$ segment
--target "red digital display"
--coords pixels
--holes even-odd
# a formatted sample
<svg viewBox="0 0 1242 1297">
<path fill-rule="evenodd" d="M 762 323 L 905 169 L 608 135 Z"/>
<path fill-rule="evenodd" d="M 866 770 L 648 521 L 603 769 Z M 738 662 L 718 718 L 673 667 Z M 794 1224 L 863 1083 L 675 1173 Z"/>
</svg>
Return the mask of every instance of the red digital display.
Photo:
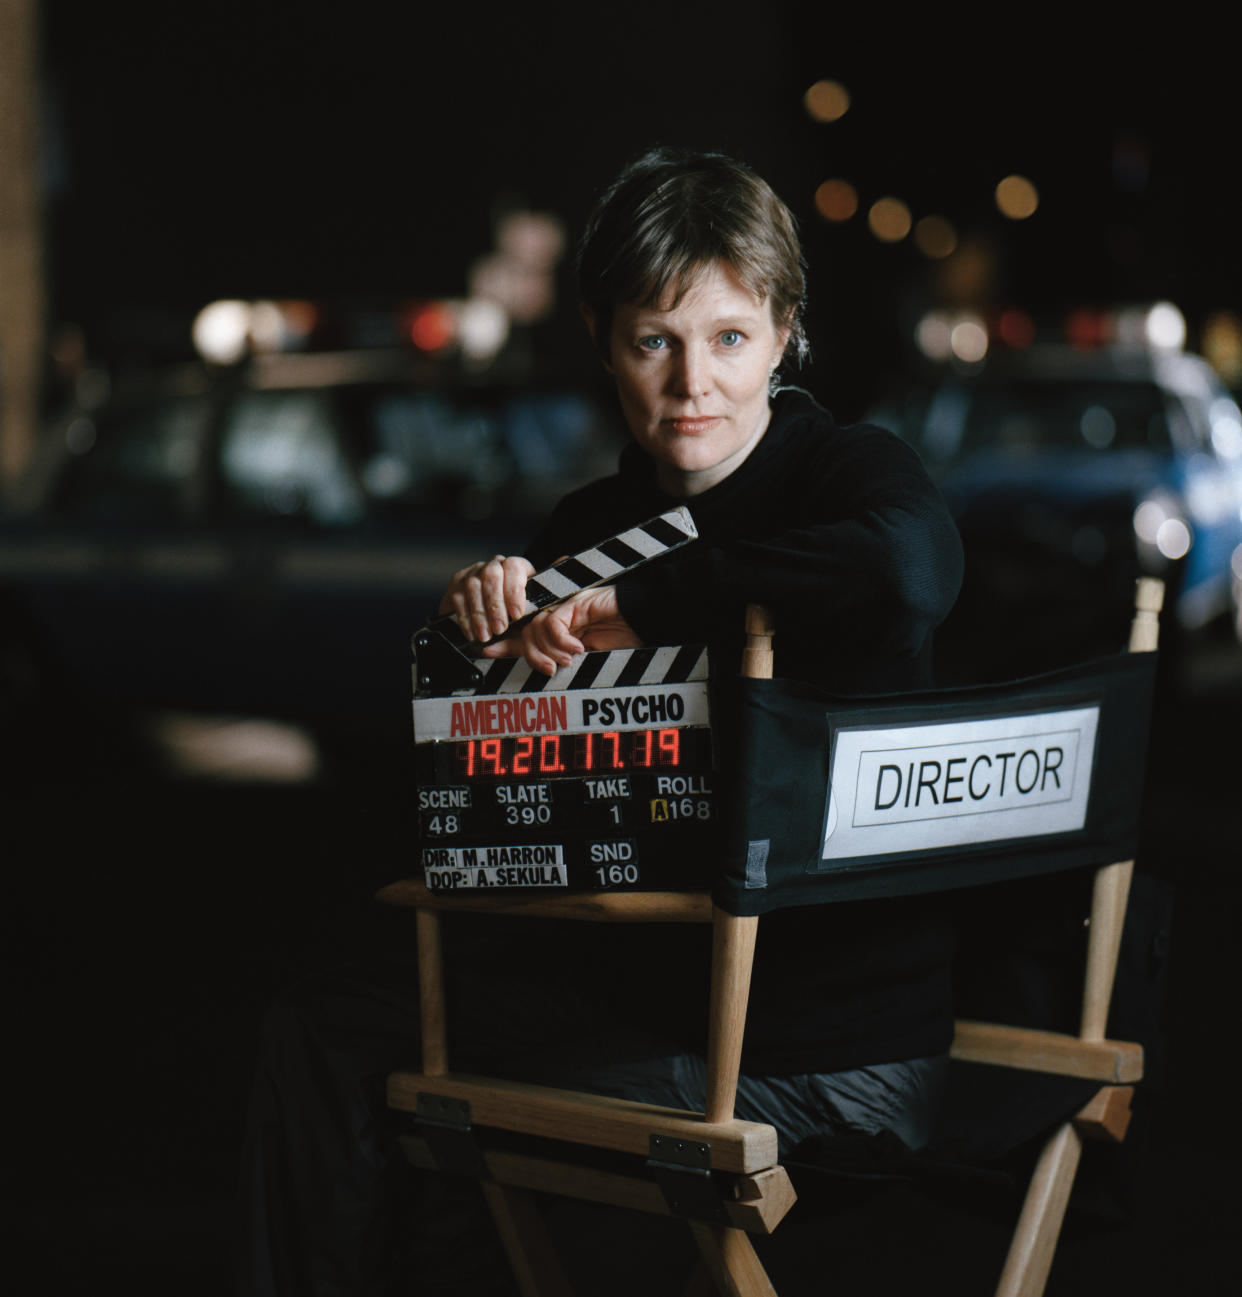
<svg viewBox="0 0 1242 1297">
<path fill-rule="evenodd" d="M 682 731 L 676 728 L 594 733 L 526 735 L 464 740 L 453 744 L 456 777 L 467 778 L 537 777 L 597 775 L 629 770 L 677 769 L 682 763 Z"/>
</svg>

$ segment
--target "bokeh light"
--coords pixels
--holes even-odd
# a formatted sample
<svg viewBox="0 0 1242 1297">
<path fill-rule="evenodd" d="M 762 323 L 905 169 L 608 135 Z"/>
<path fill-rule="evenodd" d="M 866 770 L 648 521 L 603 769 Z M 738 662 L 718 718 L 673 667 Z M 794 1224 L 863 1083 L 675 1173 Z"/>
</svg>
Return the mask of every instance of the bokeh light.
<svg viewBox="0 0 1242 1297">
<path fill-rule="evenodd" d="M 933 311 L 922 317 L 915 330 L 916 345 L 927 358 L 939 364 L 953 360 L 969 365 L 980 363 L 987 354 L 989 342 L 987 326 L 981 318 L 971 312 L 957 313 Z"/>
<path fill-rule="evenodd" d="M 921 352 L 931 360 L 941 362 L 948 360 L 951 354 L 951 341 L 952 321 L 941 312 L 930 312 L 919 321 L 915 332 L 916 342 Z"/>
<path fill-rule="evenodd" d="M 452 313 L 444 303 L 433 302 L 420 305 L 412 311 L 408 324 L 408 333 L 410 341 L 421 350 L 434 352 L 446 348 L 454 341 L 456 330 Z"/>
<path fill-rule="evenodd" d="M 969 364 L 981 362 L 987 354 L 988 346 L 988 333 L 983 322 L 975 318 L 965 318 L 954 324 L 950 334 L 950 344 L 952 353 L 956 359 Z"/>
<path fill-rule="evenodd" d="M 1002 312 L 997 322 L 996 332 L 1001 341 L 1010 348 L 1018 349 L 1030 346 L 1034 341 L 1036 331 L 1034 321 L 1026 312 L 1015 309 L 1009 309 Z"/>
<path fill-rule="evenodd" d="M 1112 336 L 1112 323 L 1106 314 L 1098 310 L 1087 308 L 1080 308 L 1071 312 L 1064 325 L 1064 333 L 1070 345 L 1081 350 L 1090 350 L 1104 345 L 1110 341 Z"/>
<path fill-rule="evenodd" d="M 1179 350 L 1184 346 L 1186 337 L 1186 323 L 1181 311 L 1171 303 L 1163 302 L 1153 306 L 1147 316 L 1146 331 L 1148 342 L 1157 349 L 1172 350 Z"/>
<path fill-rule="evenodd" d="M 1189 553 L 1193 543 L 1193 536 L 1187 523 L 1171 500 L 1157 497 L 1150 497 L 1138 505 L 1133 516 L 1133 526 L 1135 534 L 1139 541 L 1155 548 L 1164 559 L 1175 561 Z"/>
<path fill-rule="evenodd" d="M 868 224 L 874 236 L 884 242 L 894 243 L 903 240 L 910 232 L 912 225 L 912 217 L 909 209 L 905 203 L 895 197 L 884 197 L 874 203 L 868 212 Z"/>
<path fill-rule="evenodd" d="M 1180 518 L 1167 518 L 1158 528 L 1155 541 L 1157 548 L 1164 557 L 1172 561 L 1185 557 L 1189 552 L 1192 542 L 1192 537 L 1186 522 Z"/>
<path fill-rule="evenodd" d="M 804 94 L 804 106 L 808 114 L 813 120 L 826 123 L 837 121 L 848 112 L 851 101 L 848 90 L 840 83 L 834 80 L 822 79 L 815 82 Z"/>
<path fill-rule="evenodd" d="M 226 365 L 236 363 L 246 355 L 249 344 L 251 308 L 249 303 L 236 300 L 221 300 L 210 303 L 199 312 L 192 325 L 192 338 L 197 351 L 206 361 Z"/>
<path fill-rule="evenodd" d="M 1181 311 L 1170 302 L 1159 302 L 1147 307 L 1126 309 L 1117 313 L 1114 326 L 1117 340 L 1122 345 L 1153 348 L 1158 350 L 1179 351 L 1185 344 L 1187 332 L 1185 319 Z"/>
<path fill-rule="evenodd" d="M 1205 357 L 1230 387 L 1242 387 L 1242 316 L 1231 310 L 1214 311 L 1203 324 L 1201 342 L 1201 349 Z"/>
<path fill-rule="evenodd" d="M 831 179 L 823 182 L 815 191 L 814 202 L 817 211 L 824 219 L 836 223 L 844 222 L 852 218 L 857 211 L 859 202 L 857 192 L 853 185 L 843 179 Z"/>
<path fill-rule="evenodd" d="M 995 198 L 996 204 L 1001 213 L 1012 220 L 1023 220 L 1033 215 L 1039 206 L 1039 198 L 1037 190 L 1031 181 L 1019 175 L 1010 175 L 1000 181 L 995 190 Z"/>
<path fill-rule="evenodd" d="M 915 242 L 921 252 L 930 259 L 940 260 L 951 255 L 957 247 L 957 234 L 952 224 L 945 218 L 935 215 L 930 215 L 920 219 L 914 229 Z"/>
</svg>

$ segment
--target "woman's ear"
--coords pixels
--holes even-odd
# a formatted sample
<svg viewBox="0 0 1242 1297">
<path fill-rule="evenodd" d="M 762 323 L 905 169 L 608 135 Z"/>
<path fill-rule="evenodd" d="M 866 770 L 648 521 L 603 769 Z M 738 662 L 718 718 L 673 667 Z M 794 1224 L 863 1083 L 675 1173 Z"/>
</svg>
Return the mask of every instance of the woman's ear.
<svg viewBox="0 0 1242 1297">
<path fill-rule="evenodd" d="M 783 361 L 792 331 L 792 321 L 784 326 L 777 328 L 777 347 L 772 366 L 774 371 Z"/>
<path fill-rule="evenodd" d="M 599 320 L 594 310 L 584 302 L 580 306 L 580 312 L 596 350 L 600 357 L 607 372 L 612 373 L 612 367 L 609 360 L 608 347 L 600 345 L 599 330 Z"/>
</svg>

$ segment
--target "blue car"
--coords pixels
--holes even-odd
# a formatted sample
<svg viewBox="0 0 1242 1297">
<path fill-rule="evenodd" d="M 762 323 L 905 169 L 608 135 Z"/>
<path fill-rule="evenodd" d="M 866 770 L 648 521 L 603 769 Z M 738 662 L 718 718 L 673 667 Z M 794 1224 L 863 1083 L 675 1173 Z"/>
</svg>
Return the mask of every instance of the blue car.
<svg viewBox="0 0 1242 1297">
<path fill-rule="evenodd" d="M 966 584 L 945 639 L 959 655 L 978 644 L 1000 646 L 989 659 L 996 672 L 1045 666 L 1091 651 L 1117 648 L 1108 638 L 1140 575 L 1157 575 L 1166 581 L 1166 643 L 1183 640 L 1225 622 L 1238 634 L 1239 589 L 1242 584 L 1242 416 L 1235 401 L 1206 362 L 1190 354 L 1115 348 L 1086 352 L 1058 346 L 997 355 L 973 370 L 946 379 L 902 431 L 916 445 L 941 487 L 962 533 L 967 555 Z"/>
</svg>

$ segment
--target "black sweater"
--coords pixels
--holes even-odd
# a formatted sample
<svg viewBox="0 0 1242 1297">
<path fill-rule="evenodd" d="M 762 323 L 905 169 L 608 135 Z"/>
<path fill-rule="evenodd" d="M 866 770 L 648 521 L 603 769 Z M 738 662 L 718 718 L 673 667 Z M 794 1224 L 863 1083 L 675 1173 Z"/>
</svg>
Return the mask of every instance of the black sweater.
<svg viewBox="0 0 1242 1297">
<path fill-rule="evenodd" d="M 961 579 L 961 543 L 942 500 L 910 446 L 878 427 L 840 428 L 805 392 L 789 388 L 778 394 L 767 433 L 730 477 L 688 501 L 700 539 L 619 581 L 621 613 L 647 644 L 708 643 L 714 670 L 737 670 L 746 603 L 762 603 L 775 613 L 776 674 L 806 679 L 841 693 L 893 692 L 930 684 L 932 632 L 951 607 Z M 949 929 L 931 900 L 829 904 L 770 914 L 761 922 L 743 1064 L 752 1072 L 775 1074 L 833 1070 L 941 1052 L 951 1040 Z M 613 957 L 626 969 L 618 1008 L 652 1025 L 650 996 L 660 1005 L 655 1019 L 682 1043 L 701 1048 L 707 960 L 694 930 L 655 928 L 643 934 L 641 968 L 635 967 L 633 931 L 622 932 L 617 952 L 595 931 L 578 956 L 594 964 Z M 560 502 L 526 555 L 539 568 L 678 504 L 657 488 L 654 462 L 635 444 L 623 451 L 618 473 L 572 493 Z"/>
<path fill-rule="evenodd" d="M 620 581 L 617 592 L 625 620 L 649 643 L 708 642 L 718 663 L 739 661 L 745 604 L 762 603 L 776 613 L 777 674 L 816 681 L 837 692 L 887 692 L 929 684 L 931 633 L 953 604 L 961 578 L 961 542 L 946 508 L 913 449 L 894 435 L 876 427 L 841 428 L 801 389 L 779 392 L 769 429 L 748 458 L 725 480 L 687 502 L 673 500 L 657 488 L 654 462 L 634 443 L 622 454 L 619 471 L 562 499 L 526 555 L 538 568 L 680 503 L 688 503 L 700 534 L 699 540 Z"/>
</svg>

